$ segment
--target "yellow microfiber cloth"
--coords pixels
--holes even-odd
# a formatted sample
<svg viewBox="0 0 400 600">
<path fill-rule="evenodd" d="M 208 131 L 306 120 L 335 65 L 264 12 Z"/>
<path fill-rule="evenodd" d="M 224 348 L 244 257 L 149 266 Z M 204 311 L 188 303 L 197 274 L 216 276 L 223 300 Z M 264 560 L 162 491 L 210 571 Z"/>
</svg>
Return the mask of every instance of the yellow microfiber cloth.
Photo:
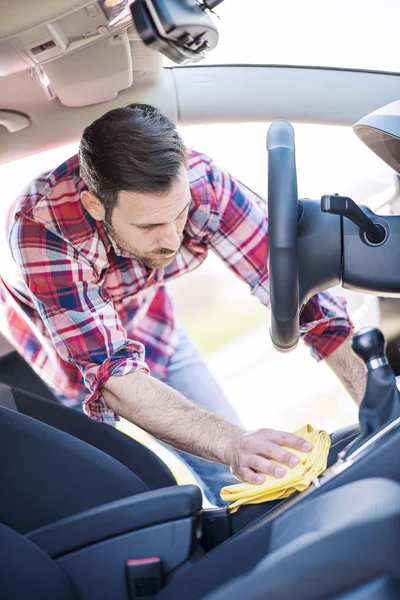
<svg viewBox="0 0 400 600">
<path fill-rule="evenodd" d="M 285 466 L 286 472 L 283 477 L 277 478 L 271 475 L 265 475 L 264 484 L 258 485 L 247 483 L 239 483 L 222 488 L 220 495 L 223 501 L 231 503 L 228 508 L 231 513 L 235 513 L 242 504 L 254 504 L 287 498 L 296 491 L 303 491 L 308 488 L 314 478 L 320 475 L 327 468 L 327 460 L 331 442 L 329 435 L 323 430 L 314 431 L 311 425 L 306 425 L 294 433 L 314 445 L 310 452 L 304 452 L 291 448 L 286 448 L 300 458 L 301 462 L 293 468 Z"/>
</svg>

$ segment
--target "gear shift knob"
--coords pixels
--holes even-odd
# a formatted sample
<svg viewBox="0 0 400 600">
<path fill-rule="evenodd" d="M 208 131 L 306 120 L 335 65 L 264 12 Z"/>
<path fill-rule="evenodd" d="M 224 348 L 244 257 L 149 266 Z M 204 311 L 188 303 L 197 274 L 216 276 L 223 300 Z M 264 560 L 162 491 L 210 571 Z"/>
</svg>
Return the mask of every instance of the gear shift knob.
<svg viewBox="0 0 400 600">
<path fill-rule="evenodd" d="M 365 327 L 354 335 L 351 343 L 353 351 L 364 361 L 368 370 L 375 369 L 388 363 L 386 356 L 386 342 L 382 332 L 378 329 L 370 327 Z"/>
<path fill-rule="evenodd" d="M 353 351 L 364 361 L 367 369 L 367 387 L 359 411 L 359 417 L 361 433 L 355 440 L 340 453 L 340 458 L 345 458 L 364 443 L 368 439 L 400 416 L 400 394 L 397 388 L 394 374 L 388 362 L 385 351 L 386 345 L 384 337 L 380 330 L 371 327 L 367 327 L 362 329 L 354 335 L 351 342 Z"/>
</svg>

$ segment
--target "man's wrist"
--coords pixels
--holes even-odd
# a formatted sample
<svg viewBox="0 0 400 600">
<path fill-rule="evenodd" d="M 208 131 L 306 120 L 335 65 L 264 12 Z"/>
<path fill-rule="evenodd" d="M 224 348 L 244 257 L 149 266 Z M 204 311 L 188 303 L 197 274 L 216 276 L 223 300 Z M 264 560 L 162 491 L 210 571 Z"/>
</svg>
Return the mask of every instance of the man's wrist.
<svg viewBox="0 0 400 600">
<path fill-rule="evenodd" d="M 244 431 L 238 427 L 230 423 L 226 423 L 229 425 L 229 429 L 224 437 L 221 441 L 220 447 L 218 451 L 219 456 L 217 457 L 217 461 L 228 466 L 231 466 L 235 447 L 239 438 L 243 435 Z"/>
<path fill-rule="evenodd" d="M 330 368 L 334 371 L 356 403 L 360 405 L 365 394 L 367 379 L 367 375 L 364 363 L 351 349 L 351 336 L 349 336 L 336 350 L 325 359 Z"/>
</svg>

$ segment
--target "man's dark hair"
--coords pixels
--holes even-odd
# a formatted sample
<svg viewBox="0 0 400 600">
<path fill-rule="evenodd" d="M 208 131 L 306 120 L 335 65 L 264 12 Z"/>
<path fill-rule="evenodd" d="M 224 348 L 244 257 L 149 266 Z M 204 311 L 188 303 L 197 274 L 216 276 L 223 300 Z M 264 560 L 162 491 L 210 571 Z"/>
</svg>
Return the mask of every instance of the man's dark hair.
<svg viewBox="0 0 400 600">
<path fill-rule="evenodd" d="M 123 190 L 150 193 L 157 195 L 168 192 L 175 180 L 182 165 L 186 164 L 186 148 L 173 123 L 154 107 L 146 104 L 136 103 L 109 111 L 85 128 L 79 145 L 80 173 L 88 189 L 96 195 L 105 207 L 106 219 L 110 221 L 112 212 L 118 201 L 118 193 Z"/>
</svg>

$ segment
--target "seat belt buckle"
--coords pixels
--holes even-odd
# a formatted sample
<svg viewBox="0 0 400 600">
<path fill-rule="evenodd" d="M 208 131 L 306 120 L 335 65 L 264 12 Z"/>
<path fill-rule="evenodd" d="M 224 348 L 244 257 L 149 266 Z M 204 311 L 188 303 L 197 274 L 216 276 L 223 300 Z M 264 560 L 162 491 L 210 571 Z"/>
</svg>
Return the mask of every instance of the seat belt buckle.
<svg viewBox="0 0 400 600">
<path fill-rule="evenodd" d="M 129 596 L 129 600 L 151 600 L 160 591 L 163 586 L 163 579 L 162 560 L 158 557 L 127 560 L 125 566 Z"/>
</svg>

